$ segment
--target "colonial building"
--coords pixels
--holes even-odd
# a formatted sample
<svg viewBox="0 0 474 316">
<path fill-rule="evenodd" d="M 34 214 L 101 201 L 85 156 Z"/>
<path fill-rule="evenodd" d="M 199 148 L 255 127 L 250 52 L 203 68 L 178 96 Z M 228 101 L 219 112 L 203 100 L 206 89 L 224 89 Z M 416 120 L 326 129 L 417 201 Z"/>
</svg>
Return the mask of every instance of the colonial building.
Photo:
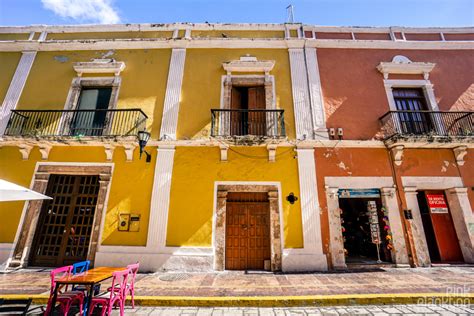
<svg viewBox="0 0 474 316">
<path fill-rule="evenodd" d="M 362 264 L 391 264 L 399 266 L 429 266 L 436 263 L 474 263 L 474 52 L 474 28 L 410 28 L 326 27 L 295 24 L 130 24 L 122 25 L 0 27 L 0 177 L 48 195 L 52 200 L 0 203 L 0 260 L 5 268 L 40 266 L 59 266 L 88 258 L 96 265 L 119 266 L 139 260 L 144 271 L 173 270 L 192 271 L 233 270 L 314 271 L 349 268 Z"/>
</svg>

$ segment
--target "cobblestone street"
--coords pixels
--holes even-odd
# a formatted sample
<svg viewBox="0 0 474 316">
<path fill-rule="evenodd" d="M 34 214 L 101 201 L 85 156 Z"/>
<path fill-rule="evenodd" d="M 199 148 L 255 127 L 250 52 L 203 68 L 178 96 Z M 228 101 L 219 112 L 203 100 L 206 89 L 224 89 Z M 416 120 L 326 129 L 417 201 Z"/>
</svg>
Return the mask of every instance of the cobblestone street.
<svg viewBox="0 0 474 316">
<path fill-rule="evenodd" d="M 457 315 L 474 315 L 474 306 L 456 305 L 383 305 L 381 306 L 370 305 L 366 306 L 344 306 L 317 308 L 310 307 L 304 308 L 209 308 L 187 307 L 178 308 L 152 307 L 140 307 L 133 311 L 127 311 L 125 315 L 140 315 L 187 316 L 276 316 L 299 315 L 303 316 L 330 315 L 372 315 L 376 316 L 395 315 Z M 114 315 L 120 314 L 115 311 Z"/>
</svg>

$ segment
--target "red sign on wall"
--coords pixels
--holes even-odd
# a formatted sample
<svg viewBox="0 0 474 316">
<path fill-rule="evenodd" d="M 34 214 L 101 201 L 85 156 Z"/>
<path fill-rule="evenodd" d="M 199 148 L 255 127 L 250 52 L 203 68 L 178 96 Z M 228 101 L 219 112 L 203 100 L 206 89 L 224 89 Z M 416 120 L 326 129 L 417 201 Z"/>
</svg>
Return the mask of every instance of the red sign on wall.
<svg viewBox="0 0 474 316">
<path fill-rule="evenodd" d="M 448 213 L 448 207 L 443 194 L 426 194 L 426 196 L 429 208 L 431 213 Z"/>
</svg>

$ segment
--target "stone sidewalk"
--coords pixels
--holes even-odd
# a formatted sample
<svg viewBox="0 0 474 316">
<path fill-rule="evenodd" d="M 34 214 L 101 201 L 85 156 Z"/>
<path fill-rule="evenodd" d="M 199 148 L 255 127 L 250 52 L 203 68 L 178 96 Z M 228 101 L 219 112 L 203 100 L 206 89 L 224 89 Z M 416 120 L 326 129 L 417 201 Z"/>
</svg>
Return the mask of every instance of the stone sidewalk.
<svg viewBox="0 0 474 316">
<path fill-rule="evenodd" d="M 254 273 L 236 272 L 208 273 L 165 273 L 139 274 L 136 283 L 136 296 L 218 297 L 263 296 L 294 296 L 350 294 L 433 293 L 453 293 L 468 294 L 474 292 L 474 267 L 436 267 L 434 268 L 386 268 L 375 271 L 361 271 L 295 274 Z M 49 270 L 25 269 L 5 274 L 0 274 L 0 294 L 48 294 L 50 285 Z"/>
</svg>

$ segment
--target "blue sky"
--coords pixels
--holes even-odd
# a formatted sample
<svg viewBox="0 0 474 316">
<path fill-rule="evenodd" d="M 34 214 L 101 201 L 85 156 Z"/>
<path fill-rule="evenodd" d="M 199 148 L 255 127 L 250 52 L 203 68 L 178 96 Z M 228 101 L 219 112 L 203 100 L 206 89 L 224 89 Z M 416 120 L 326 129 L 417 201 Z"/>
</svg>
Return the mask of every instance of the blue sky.
<svg viewBox="0 0 474 316">
<path fill-rule="evenodd" d="M 367 26 L 474 26 L 474 0 L 280 0 L 132 0 L 0 0 L 0 25 L 62 24 L 107 23 L 158 23 L 181 22 L 242 22 L 281 23 L 286 21 L 286 6 L 291 3 L 294 7 L 295 22 L 320 25 Z"/>
</svg>

